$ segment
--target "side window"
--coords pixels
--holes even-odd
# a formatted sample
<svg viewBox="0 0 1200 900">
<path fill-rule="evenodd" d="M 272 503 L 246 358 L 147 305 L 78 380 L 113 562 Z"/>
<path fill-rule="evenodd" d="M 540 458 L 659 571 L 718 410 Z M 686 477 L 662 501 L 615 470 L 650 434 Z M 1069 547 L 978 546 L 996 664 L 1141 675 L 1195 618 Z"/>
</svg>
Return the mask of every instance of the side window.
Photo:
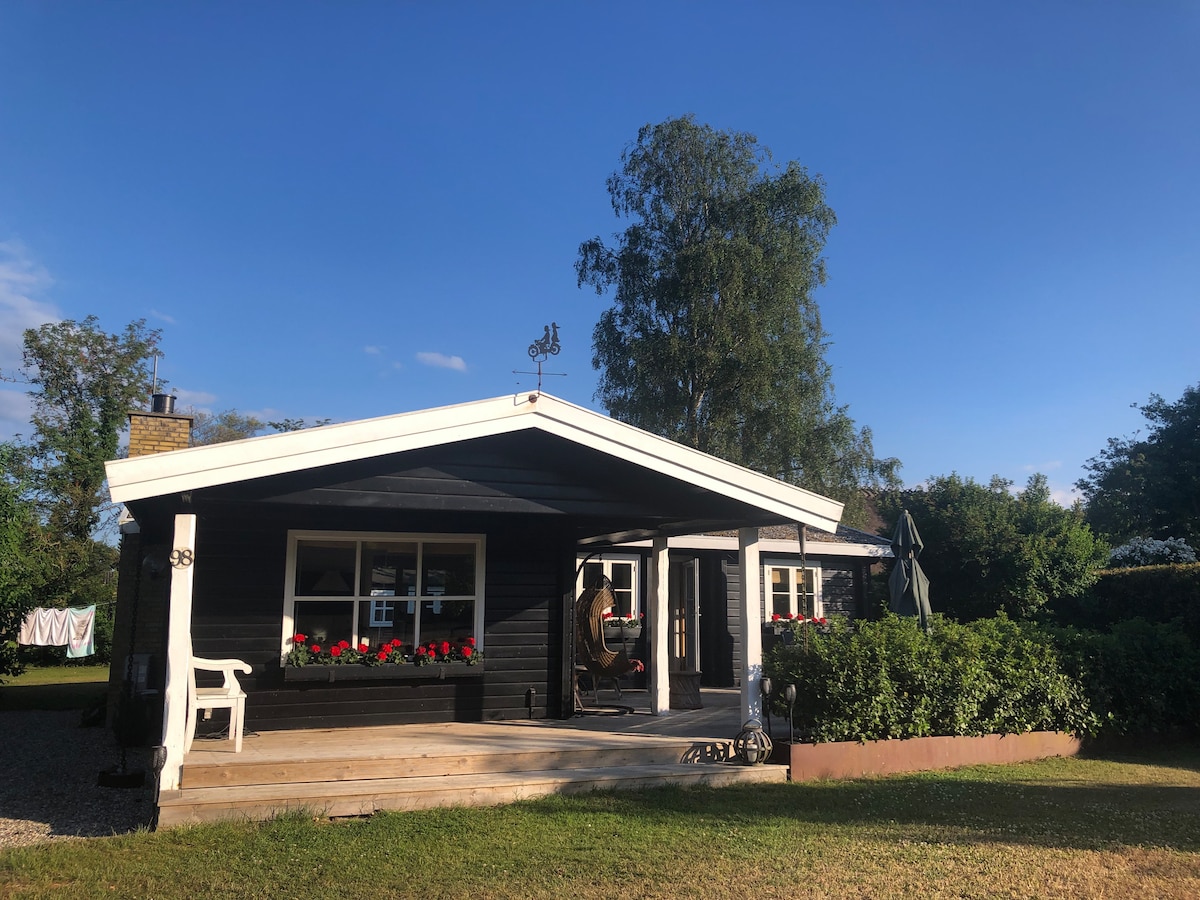
<svg viewBox="0 0 1200 900">
<path fill-rule="evenodd" d="M 577 593 L 585 589 L 600 587 L 607 578 L 615 600 L 614 607 L 610 610 L 614 616 L 638 619 L 642 612 L 640 602 L 640 584 L 638 574 L 639 558 L 630 556 L 607 559 L 590 560 L 583 565 L 577 585 Z"/>
</svg>

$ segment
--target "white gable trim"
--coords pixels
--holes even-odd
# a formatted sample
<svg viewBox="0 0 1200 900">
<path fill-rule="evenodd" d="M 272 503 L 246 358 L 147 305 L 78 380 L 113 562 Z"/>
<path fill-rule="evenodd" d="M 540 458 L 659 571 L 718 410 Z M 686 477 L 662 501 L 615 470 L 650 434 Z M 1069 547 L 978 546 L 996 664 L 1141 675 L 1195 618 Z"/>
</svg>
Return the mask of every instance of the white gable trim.
<svg viewBox="0 0 1200 900">
<path fill-rule="evenodd" d="M 528 428 L 536 428 L 755 507 L 827 531 L 834 531 L 842 511 L 841 503 L 700 452 L 546 394 L 522 394 L 450 406 L 115 461 L 106 463 L 111 498 L 118 503 L 249 480 L 512 432 Z"/>
</svg>

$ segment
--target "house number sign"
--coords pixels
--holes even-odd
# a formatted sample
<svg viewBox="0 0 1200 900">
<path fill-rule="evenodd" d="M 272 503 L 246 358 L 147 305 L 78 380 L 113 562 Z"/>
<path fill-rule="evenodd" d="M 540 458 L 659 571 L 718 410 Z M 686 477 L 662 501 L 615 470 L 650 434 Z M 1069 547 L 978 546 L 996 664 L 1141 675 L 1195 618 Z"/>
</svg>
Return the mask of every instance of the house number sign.
<svg viewBox="0 0 1200 900">
<path fill-rule="evenodd" d="M 186 568 L 192 565 L 194 561 L 193 551 L 190 549 L 173 549 L 169 556 L 170 563 L 173 568 Z"/>
</svg>

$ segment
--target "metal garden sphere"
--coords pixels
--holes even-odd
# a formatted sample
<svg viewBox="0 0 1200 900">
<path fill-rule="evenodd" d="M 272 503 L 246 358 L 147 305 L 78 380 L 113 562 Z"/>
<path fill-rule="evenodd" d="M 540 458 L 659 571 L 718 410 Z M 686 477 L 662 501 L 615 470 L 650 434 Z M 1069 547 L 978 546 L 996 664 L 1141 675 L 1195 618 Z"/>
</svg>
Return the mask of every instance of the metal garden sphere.
<svg viewBox="0 0 1200 900">
<path fill-rule="evenodd" d="M 751 719 L 743 725 L 742 729 L 735 738 L 733 745 L 735 753 L 741 761 L 747 765 L 755 765 L 763 763 L 769 759 L 772 749 L 772 742 L 770 737 L 763 729 L 761 722 L 756 719 Z"/>
</svg>

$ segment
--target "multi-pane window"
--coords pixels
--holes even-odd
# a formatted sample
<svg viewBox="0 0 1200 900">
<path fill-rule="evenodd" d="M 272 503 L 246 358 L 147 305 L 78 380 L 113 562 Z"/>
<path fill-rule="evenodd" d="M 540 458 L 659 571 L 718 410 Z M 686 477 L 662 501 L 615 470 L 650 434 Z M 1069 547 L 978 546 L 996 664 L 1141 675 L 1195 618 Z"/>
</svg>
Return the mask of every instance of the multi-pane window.
<svg viewBox="0 0 1200 900">
<path fill-rule="evenodd" d="M 602 586 L 606 577 L 616 602 L 610 611 L 616 616 L 639 618 L 640 608 L 638 585 L 638 557 L 625 557 L 599 560 L 590 560 L 583 565 L 579 578 L 578 590 Z"/>
<path fill-rule="evenodd" d="M 813 567 L 803 568 L 798 566 L 780 565 L 767 563 L 764 567 L 764 619 L 769 622 L 775 614 L 784 617 L 819 617 L 823 615 L 821 602 L 819 569 Z"/>
<path fill-rule="evenodd" d="M 357 535 L 293 533 L 289 541 L 287 593 L 285 597 L 284 647 L 286 653 L 292 634 L 301 633 L 323 647 L 341 640 L 377 647 L 396 638 L 409 653 L 417 643 L 448 640 L 454 643 L 472 636 L 482 645 L 483 542 L 480 536 Z"/>
</svg>

